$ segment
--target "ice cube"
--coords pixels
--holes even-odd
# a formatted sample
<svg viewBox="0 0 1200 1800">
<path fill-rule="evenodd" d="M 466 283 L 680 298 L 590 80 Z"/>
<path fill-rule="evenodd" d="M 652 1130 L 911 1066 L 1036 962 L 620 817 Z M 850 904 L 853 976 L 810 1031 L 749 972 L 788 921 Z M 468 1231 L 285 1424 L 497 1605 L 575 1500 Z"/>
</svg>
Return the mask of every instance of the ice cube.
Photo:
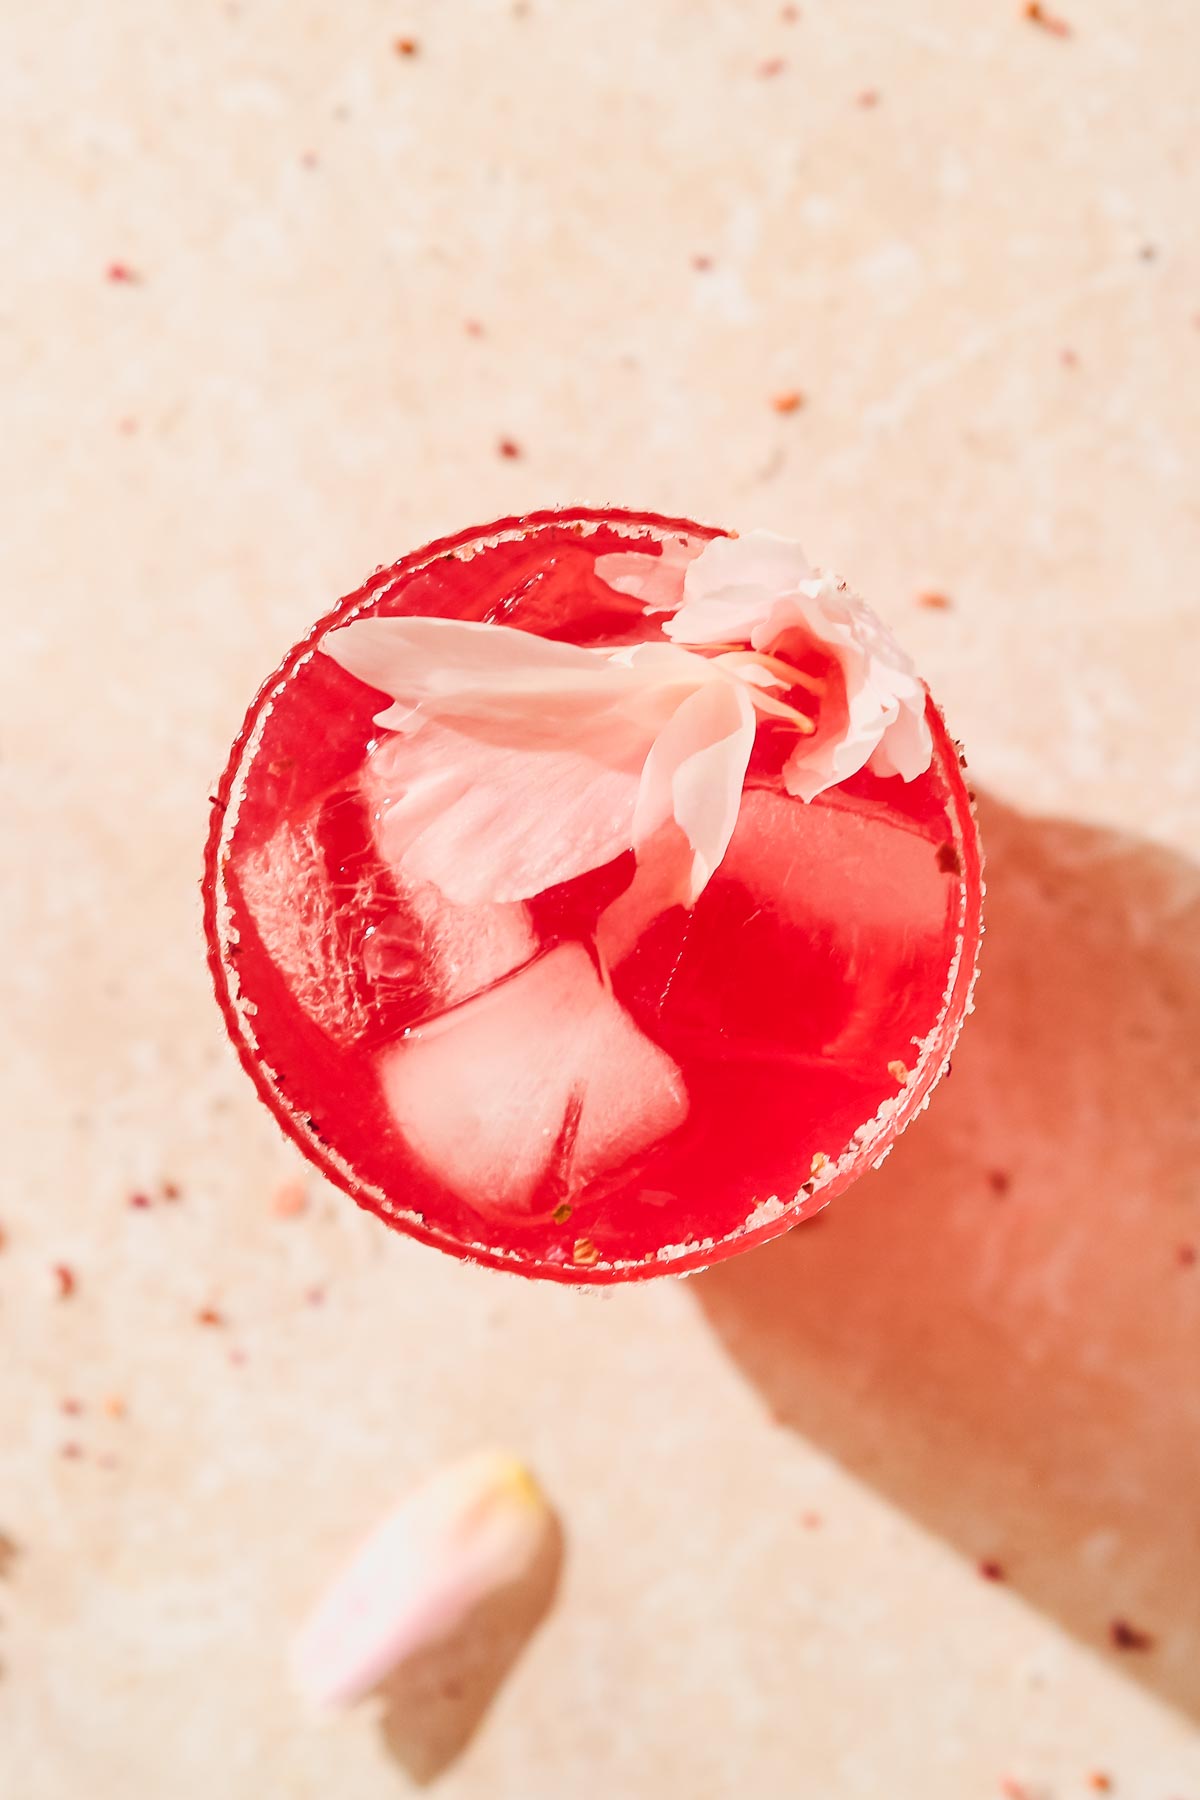
<svg viewBox="0 0 1200 1800">
<path fill-rule="evenodd" d="M 892 814 L 831 798 L 810 804 L 773 790 L 753 788 L 744 793 L 738 823 L 721 871 L 726 879 L 742 884 L 757 902 L 770 907 L 785 924 L 801 924 L 808 930 L 816 918 L 835 923 L 840 930 L 908 932 L 929 930 L 929 920 L 938 921 L 947 889 L 930 838 Z"/>
<path fill-rule="evenodd" d="M 278 827 L 266 845 L 244 857 L 238 871 L 242 892 L 263 944 L 303 1011 L 337 1043 L 347 1046 L 368 1034 L 388 1038 L 485 990 L 535 955 L 538 939 L 527 908 L 520 902 L 469 907 L 449 903 L 433 885 L 392 877 L 375 854 L 363 800 L 356 794 L 337 794 Z"/>
<path fill-rule="evenodd" d="M 481 993 L 532 959 L 539 945 L 527 906 L 520 902 L 462 905 L 449 902 L 433 884 L 401 880 L 396 883 L 403 904 L 421 923 L 427 954 L 426 984 L 441 1010 Z"/>
<path fill-rule="evenodd" d="M 879 1068 L 911 1049 L 911 1036 L 929 1028 L 923 971 L 936 962 L 953 892 L 938 864 L 935 841 L 879 809 L 845 797 L 806 803 L 776 791 L 747 789 L 727 856 L 690 916 L 667 915 L 650 926 L 623 962 L 612 961 L 620 998 L 671 1047 L 714 1056 L 833 1058 L 845 1063 L 874 1058 Z M 606 917 L 600 940 L 606 949 L 615 932 Z"/>
<path fill-rule="evenodd" d="M 684 1122 L 689 1106 L 680 1068 L 636 1024 L 603 983 L 589 954 L 580 944 L 561 944 L 475 1002 L 381 1052 L 379 1070 L 386 1104 L 410 1148 L 430 1172 L 475 1209 L 534 1217 L 575 1196 L 595 1177 L 654 1145 Z"/>
<path fill-rule="evenodd" d="M 364 1034 L 370 1019 L 369 981 L 352 935 L 361 940 L 386 917 L 389 903 L 379 884 L 381 872 L 372 859 L 354 874 L 342 867 L 340 881 L 335 879 L 329 843 L 327 809 L 319 804 L 298 817 L 284 821 L 264 845 L 244 855 L 236 865 L 236 877 L 249 912 L 269 957 L 283 976 L 293 997 L 308 1017 L 340 1045 L 351 1044 Z"/>
</svg>

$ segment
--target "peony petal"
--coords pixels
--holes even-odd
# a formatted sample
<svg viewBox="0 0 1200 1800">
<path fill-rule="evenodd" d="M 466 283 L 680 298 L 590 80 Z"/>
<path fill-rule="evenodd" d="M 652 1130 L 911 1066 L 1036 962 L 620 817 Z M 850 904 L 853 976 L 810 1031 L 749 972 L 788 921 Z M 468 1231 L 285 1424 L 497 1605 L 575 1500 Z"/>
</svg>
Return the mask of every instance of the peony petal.
<svg viewBox="0 0 1200 1800">
<path fill-rule="evenodd" d="M 756 721 L 751 697 L 743 683 L 728 676 L 707 682 L 680 705 L 656 739 L 646 759 L 633 818 L 633 838 L 635 849 L 649 841 L 669 819 L 675 819 L 691 850 L 684 894 L 672 896 L 692 905 L 721 862 L 736 823 L 746 768 L 754 744 Z"/>
<path fill-rule="evenodd" d="M 746 655 L 703 656 L 688 648 L 747 644 L 768 661 L 787 634 L 796 634 L 840 670 L 821 699 L 815 729 L 798 743 L 783 770 L 788 791 L 809 800 L 869 764 L 879 773 L 914 778 L 933 756 L 922 683 L 885 626 L 841 583 L 813 572 L 797 544 L 763 532 L 708 542 L 668 539 L 659 558 L 632 551 L 596 559 L 602 575 L 627 592 L 683 595 L 662 640 L 594 651 L 502 626 L 436 618 L 363 619 L 328 635 L 321 648 L 353 674 L 391 696 L 394 703 L 377 718 L 398 733 L 372 754 L 364 777 L 381 854 L 390 864 L 463 905 L 520 901 L 597 868 L 633 846 L 643 861 L 655 839 L 654 874 L 638 881 L 639 899 L 653 886 L 666 904 L 695 899 L 719 864 L 733 830 L 758 711 L 792 717 L 765 689 L 788 686 L 778 671 Z"/>
<path fill-rule="evenodd" d="M 928 768 L 932 757 L 932 736 L 926 712 L 926 695 L 923 686 L 917 681 L 914 694 L 901 698 L 897 717 L 886 729 L 870 761 L 872 771 L 881 776 L 898 776 L 907 781 L 913 780 Z"/>
<path fill-rule="evenodd" d="M 844 690 L 841 707 L 832 693 L 823 698 L 816 734 L 798 744 L 782 770 L 788 791 L 808 801 L 869 765 L 880 775 L 901 774 L 909 781 L 929 767 L 933 744 L 925 718 L 926 693 L 906 653 L 871 609 L 830 576 L 807 579 L 797 592 L 775 598 L 765 610 L 763 620 L 750 634 L 752 645 L 769 653 L 785 633 L 799 630 L 836 660 L 841 672 Z"/>
<path fill-rule="evenodd" d="M 629 849 L 641 770 L 654 730 L 630 732 L 618 758 L 612 743 L 608 763 L 568 746 L 508 746 L 431 722 L 414 735 L 389 737 L 369 758 L 361 777 L 375 821 L 375 840 L 381 858 L 413 880 L 433 882 L 449 900 L 466 905 L 527 899 L 550 887 L 600 867 Z"/>
<path fill-rule="evenodd" d="M 687 644 L 730 643 L 749 641 L 754 628 L 761 624 L 770 605 L 778 596 L 790 593 L 813 574 L 800 545 L 768 532 L 756 531 L 737 538 L 714 538 L 686 570 L 683 605 L 663 629 L 674 641 Z"/>
<path fill-rule="evenodd" d="M 520 1578 L 531 1566 L 551 1521 L 548 1505 L 528 1471 L 511 1455 L 489 1450 L 449 1465 L 422 1484 L 371 1535 L 315 1607 L 293 1644 L 290 1661 L 294 1683 L 305 1699 L 324 1708 L 349 1704 L 368 1692 L 401 1662 L 454 1631 L 485 1598 Z"/>
<path fill-rule="evenodd" d="M 788 792 L 808 802 L 863 769 L 876 749 L 886 720 L 882 717 L 878 701 L 866 685 L 867 658 L 861 647 L 849 642 L 833 646 L 844 679 L 844 703 L 830 725 L 823 721 L 814 737 L 800 740 L 783 767 L 783 781 Z M 821 709 L 826 717 L 837 701 L 828 695 Z"/>
<path fill-rule="evenodd" d="M 663 539 L 659 555 L 631 551 L 605 554 L 597 558 L 594 566 L 596 575 L 615 591 L 629 595 L 639 600 L 647 612 L 674 611 L 683 599 L 685 571 L 690 563 L 703 552 L 704 544 L 700 540 L 677 537 Z"/>
<path fill-rule="evenodd" d="M 371 753 L 363 775 L 381 857 L 413 880 L 433 882 L 449 899 L 462 904 L 522 900 L 603 865 L 630 848 L 640 773 L 658 733 L 697 686 L 727 680 L 710 660 L 661 641 L 599 654 L 506 628 L 435 619 L 362 620 L 327 639 L 328 652 L 352 672 L 395 696 L 406 729 Z"/>
<path fill-rule="evenodd" d="M 433 617 L 365 618 L 328 634 L 319 647 L 352 675 L 391 696 L 398 708 L 380 715 L 377 722 L 390 726 L 409 723 L 414 708 L 424 716 L 514 727 L 524 741 L 560 735 L 563 725 L 576 726 L 582 707 L 601 713 L 622 708 L 645 682 L 627 668 L 621 681 L 613 681 L 611 660 L 593 651 L 509 627 Z"/>
</svg>

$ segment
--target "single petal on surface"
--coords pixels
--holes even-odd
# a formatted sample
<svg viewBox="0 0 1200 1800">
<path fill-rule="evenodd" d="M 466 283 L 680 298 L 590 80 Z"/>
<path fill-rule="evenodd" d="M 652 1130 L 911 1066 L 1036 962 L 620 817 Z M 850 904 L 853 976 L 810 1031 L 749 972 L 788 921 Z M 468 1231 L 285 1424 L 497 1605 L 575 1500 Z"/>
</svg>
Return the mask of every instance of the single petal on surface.
<svg viewBox="0 0 1200 1800">
<path fill-rule="evenodd" d="M 614 590 L 640 600 L 645 610 L 650 612 L 673 611 L 683 599 L 685 570 L 704 549 L 702 541 L 677 537 L 668 537 L 662 541 L 660 553 L 656 555 L 633 551 L 608 553 L 597 558 L 594 566 L 596 575 Z"/>
<path fill-rule="evenodd" d="M 736 538 L 714 538 L 685 571 L 683 604 L 663 629 L 674 641 L 689 644 L 748 642 L 755 627 L 761 624 L 779 596 L 792 592 L 813 573 L 800 545 L 768 532 L 758 531 Z"/>
<path fill-rule="evenodd" d="M 376 1529 L 321 1598 L 294 1641 L 290 1660 L 293 1681 L 304 1698 L 323 1708 L 349 1704 L 371 1690 L 397 1665 L 454 1631 L 486 1597 L 519 1579 L 532 1563 L 551 1519 L 548 1505 L 530 1474 L 513 1456 L 489 1450 L 448 1465 L 424 1482 Z"/>
<path fill-rule="evenodd" d="M 722 860 L 737 819 L 745 773 L 754 742 L 756 723 L 751 696 L 742 682 L 728 676 L 707 682 L 681 703 L 654 742 L 644 766 L 633 821 L 634 849 L 651 839 L 670 818 L 675 820 L 690 847 L 690 864 L 683 893 L 664 898 L 664 906 L 679 898 L 689 905 L 695 901 Z"/>
</svg>

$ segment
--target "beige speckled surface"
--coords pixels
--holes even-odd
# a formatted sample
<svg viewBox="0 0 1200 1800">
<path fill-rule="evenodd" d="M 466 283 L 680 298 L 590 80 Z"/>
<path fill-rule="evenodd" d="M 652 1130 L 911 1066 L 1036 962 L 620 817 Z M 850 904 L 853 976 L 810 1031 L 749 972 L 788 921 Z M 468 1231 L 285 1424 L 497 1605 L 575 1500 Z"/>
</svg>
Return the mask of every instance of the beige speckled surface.
<svg viewBox="0 0 1200 1800">
<path fill-rule="evenodd" d="M 1061 0 L 1076 34 L 1056 38 L 1004 0 L 806 0 L 793 23 L 774 5 L 671 0 L 162 4 L 44 0 L 0 21 L 8 202 L 3 227 L 5 644 L 0 759 L 6 837 L 0 1424 L 0 1793 L 15 1800 L 385 1799 L 436 1776 L 446 1800 L 973 1799 L 1019 1781 L 1032 1800 L 1081 1800 L 1099 1769 L 1122 1800 L 1200 1797 L 1200 1263 L 1196 1053 L 1200 1035 L 1200 764 L 1196 727 L 1200 289 L 1194 108 L 1200 20 L 1188 0 Z M 443 530 L 533 504 L 611 500 L 792 532 L 874 598 L 920 658 L 986 789 L 994 907 L 979 1008 L 950 1082 L 883 1171 L 819 1223 L 712 1276 L 594 1299 L 501 1280 L 407 1245 L 314 1184 L 305 1217 L 273 1218 L 270 1192 L 295 1166 L 222 1042 L 202 963 L 196 878 L 209 786 L 255 684 L 308 621 L 374 565 Z M 531 1459 L 563 1514 L 563 1575 L 542 1626 L 511 1656 L 527 1618 L 343 1722 L 314 1725 L 287 1694 L 282 1645 L 339 1551 L 430 1462 L 496 1437 Z M 1154 1636 L 1145 1651 L 1108 1648 L 1116 1616 Z M 132 1210 L 127 1196 L 167 1178 L 183 1197 Z M 79 1285 L 56 1302 L 49 1270 L 63 1261 Z M 795 386 L 808 404 L 784 417 L 769 398 Z"/>
</svg>

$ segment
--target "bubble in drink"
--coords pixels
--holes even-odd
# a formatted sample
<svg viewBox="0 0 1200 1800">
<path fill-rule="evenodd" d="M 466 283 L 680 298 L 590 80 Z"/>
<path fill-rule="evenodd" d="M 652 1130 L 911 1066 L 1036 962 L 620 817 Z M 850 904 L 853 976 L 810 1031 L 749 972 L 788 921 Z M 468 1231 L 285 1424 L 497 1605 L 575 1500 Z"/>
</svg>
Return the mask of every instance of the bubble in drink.
<svg viewBox="0 0 1200 1800">
<path fill-rule="evenodd" d="M 739 547 L 696 525 L 622 513 L 540 514 L 434 545 L 381 572 L 313 629 L 256 698 L 220 786 L 206 861 L 206 922 L 217 994 L 239 1055 L 280 1124 L 338 1186 L 390 1224 L 452 1253 L 535 1276 L 595 1282 L 696 1268 L 775 1234 L 815 1211 L 886 1152 L 943 1071 L 968 1003 L 980 926 L 980 856 L 957 750 L 879 622 L 769 539 Z M 752 616 L 736 557 L 757 556 L 772 608 Z"/>
</svg>

